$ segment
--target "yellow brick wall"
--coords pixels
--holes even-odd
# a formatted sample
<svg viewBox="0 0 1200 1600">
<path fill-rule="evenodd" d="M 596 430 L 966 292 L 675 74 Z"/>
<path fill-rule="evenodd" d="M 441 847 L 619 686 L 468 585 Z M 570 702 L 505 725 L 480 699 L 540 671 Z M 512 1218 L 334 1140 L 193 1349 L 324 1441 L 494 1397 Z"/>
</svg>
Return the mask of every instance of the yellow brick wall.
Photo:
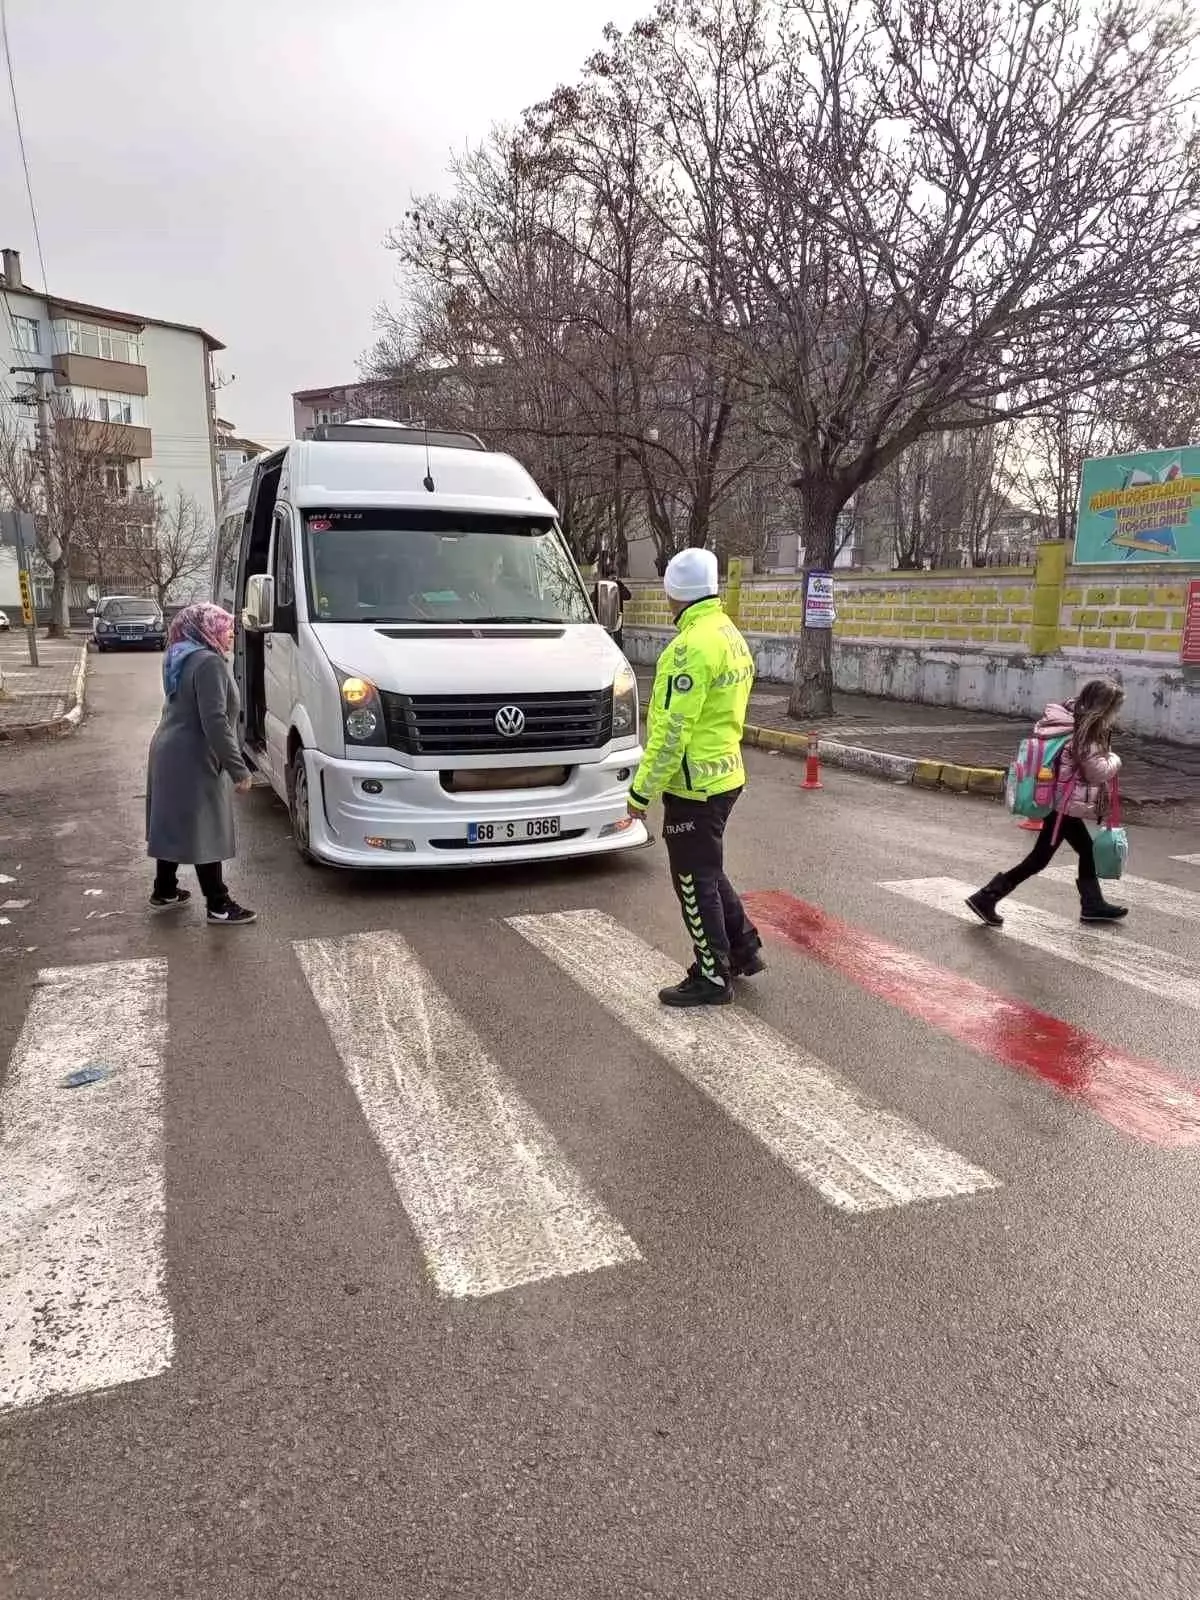
<svg viewBox="0 0 1200 1600">
<path fill-rule="evenodd" d="M 1187 597 L 1188 579 L 1178 568 L 1141 566 L 1111 573 L 1099 568 L 1069 568 L 1062 595 L 1059 628 L 1060 646 L 1066 648 L 1098 653 L 1178 655 Z"/>
<path fill-rule="evenodd" d="M 967 574 L 898 573 L 882 578 L 850 577 L 837 583 L 837 637 L 848 640 L 984 647 L 1012 650 L 1026 647 L 1033 616 L 1033 575 L 1030 569 L 1001 569 Z"/>
<path fill-rule="evenodd" d="M 1035 573 L 1030 568 L 974 572 L 837 575 L 835 637 L 848 641 L 976 648 L 1015 652 L 1030 651 L 1033 636 Z M 1185 569 L 1138 567 L 1131 570 L 1067 569 L 1060 605 L 1056 647 L 1102 654 L 1178 656 L 1189 576 Z M 784 636 L 799 631 L 803 616 L 802 587 L 798 577 L 742 579 L 738 596 L 739 623 L 745 632 Z M 625 626 L 667 629 L 672 625 L 661 583 L 632 584 L 633 598 L 625 607 Z"/>
</svg>

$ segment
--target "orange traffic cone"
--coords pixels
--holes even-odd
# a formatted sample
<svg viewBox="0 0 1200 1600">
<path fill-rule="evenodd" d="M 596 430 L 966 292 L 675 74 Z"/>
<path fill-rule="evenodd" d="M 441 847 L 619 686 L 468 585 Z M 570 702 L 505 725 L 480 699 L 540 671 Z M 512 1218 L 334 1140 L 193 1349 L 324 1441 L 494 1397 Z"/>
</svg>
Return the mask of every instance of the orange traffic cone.
<svg viewBox="0 0 1200 1600">
<path fill-rule="evenodd" d="M 803 790 L 818 790 L 823 787 L 820 777 L 819 750 L 818 736 L 811 732 L 808 736 L 808 742 L 806 758 L 805 777 L 801 786 Z"/>
</svg>

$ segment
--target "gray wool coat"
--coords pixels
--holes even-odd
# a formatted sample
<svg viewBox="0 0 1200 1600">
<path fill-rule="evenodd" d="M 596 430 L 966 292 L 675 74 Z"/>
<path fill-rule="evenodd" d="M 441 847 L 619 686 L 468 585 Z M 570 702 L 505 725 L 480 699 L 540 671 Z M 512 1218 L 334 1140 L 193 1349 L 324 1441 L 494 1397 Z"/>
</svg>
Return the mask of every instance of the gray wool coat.
<svg viewBox="0 0 1200 1600">
<path fill-rule="evenodd" d="M 184 663 L 175 697 L 166 701 L 149 752 L 146 803 L 147 851 L 151 858 L 188 864 L 222 862 L 236 855 L 233 784 L 250 775 L 239 748 L 236 731 L 240 702 L 236 687 L 222 658 L 208 649 L 193 653 Z"/>
</svg>

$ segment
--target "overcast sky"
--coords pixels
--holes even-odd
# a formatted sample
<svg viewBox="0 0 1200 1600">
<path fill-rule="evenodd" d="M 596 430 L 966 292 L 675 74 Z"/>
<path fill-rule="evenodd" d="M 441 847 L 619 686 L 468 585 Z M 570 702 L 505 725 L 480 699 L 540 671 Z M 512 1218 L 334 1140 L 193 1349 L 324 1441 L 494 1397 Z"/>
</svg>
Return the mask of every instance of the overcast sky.
<svg viewBox="0 0 1200 1600">
<path fill-rule="evenodd" d="M 354 378 L 380 300 L 395 298 L 393 261 L 381 241 L 413 192 L 438 187 L 449 151 L 476 141 L 576 72 L 610 19 L 623 28 L 652 9 L 652 0 L 8 0 L 9 33 L 50 288 L 62 296 L 203 326 L 228 346 L 218 363 L 231 382 L 218 407 L 244 434 L 269 442 L 291 434 L 291 391 Z M 39 275 L 7 88 L 0 77 L 0 245 L 20 248 L 27 282 Z"/>
</svg>

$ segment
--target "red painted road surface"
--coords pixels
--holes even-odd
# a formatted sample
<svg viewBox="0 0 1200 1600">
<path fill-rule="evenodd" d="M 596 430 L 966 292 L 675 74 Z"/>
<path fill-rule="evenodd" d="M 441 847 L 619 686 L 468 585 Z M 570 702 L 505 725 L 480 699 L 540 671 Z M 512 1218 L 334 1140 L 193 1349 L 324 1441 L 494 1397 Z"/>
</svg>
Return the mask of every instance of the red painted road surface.
<svg viewBox="0 0 1200 1600">
<path fill-rule="evenodd" d="M 746 905 L 761 929 L 846 977 L 863 989 L 1008 1066 L 1042 1079 L 1060 1093 L 1081 1102 L 1122 1132 L 1163 1148 L 1200 1145 L 1200 1098 L 1191 1087 L 1153 1063 L 1133 1057 L 1089 1033 L 1026 1004 L 938 966 L 779 890 L 747 894 Z"/>
</svg>

